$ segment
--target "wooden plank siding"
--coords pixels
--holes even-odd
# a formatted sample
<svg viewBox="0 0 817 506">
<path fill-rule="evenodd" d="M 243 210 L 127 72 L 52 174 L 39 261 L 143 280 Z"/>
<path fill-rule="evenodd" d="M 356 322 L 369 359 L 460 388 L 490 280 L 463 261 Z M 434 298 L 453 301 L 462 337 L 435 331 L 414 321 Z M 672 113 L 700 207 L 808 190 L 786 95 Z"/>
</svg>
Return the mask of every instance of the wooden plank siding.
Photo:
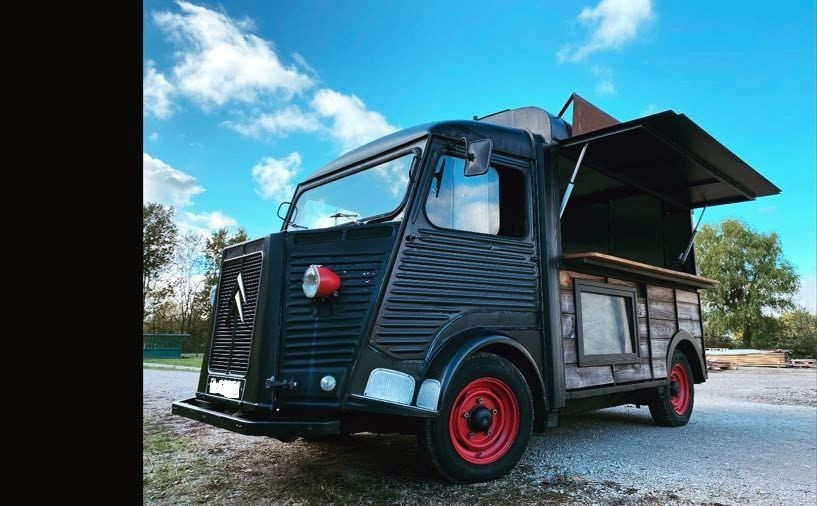
<svg viewBox="0 0 817 506">
<path fill-rule="evenodd" d="M 704 347 L 703 339 L 702 320 L 700 309 L 700 298 L 698 293 L 680 290 L 675 289 L 678 311 L 678 324 L 679 330 L 684 330 L 688 332 L 693 336 L 699 352 L 702 352 Z"/>
<path fill-rule="evenodd" d="M 619 278 L 609 278 L 568 270 L 560 270 L 561 336 L 563 340 L 566 388 L 569 390 L 667 377 L 667 354 L 670 340 L 680 330 L 685 330 L 694 337 L 699 349 L 703 349 L 702 330 L 699 296 L 697 292 L 639 283 Z M 592 280 L 597 282 L 635 287 L 639 294 L 637 301 L 637 327 L 641 360 L 635 363 L 578 367 L 576 306 L 574 279 Z"/>
<path fill-rule="evenodd" d="M 637 328 L 641 353 L 644 358 L 639 363 L 578 367 L 577 351 L 576 318 L 574 279 L 580 279 L 629 286 L 638 286 L 634 282 L 618 279 L 612 279 L 571 271 L 562 270 L 560 274 L 560 288 L 561 324 L 563 343 L 566 387 L 568 390 L 593 386 L 599 386 L 617 383 L 651 379 L 651 372 L 649 358 L 649 331 L 647 317 L 647 300 L 640 296 L 637 301 Z"/>
</svg>

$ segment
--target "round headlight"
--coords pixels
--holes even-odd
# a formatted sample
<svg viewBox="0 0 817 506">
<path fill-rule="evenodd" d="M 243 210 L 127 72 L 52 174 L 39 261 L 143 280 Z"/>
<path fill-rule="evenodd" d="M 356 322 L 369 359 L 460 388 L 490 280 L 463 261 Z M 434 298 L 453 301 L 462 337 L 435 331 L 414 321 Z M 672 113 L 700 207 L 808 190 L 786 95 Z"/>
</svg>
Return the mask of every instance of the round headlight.
<svg viewBox="0 0 817 506">
<path fill-rule="evenodd" d="M 317 294 L 320 283 L 320 276 L 317 265 L 310 265 L 305 271 L 302 285 L 305 296 L 309 298 L 314 298 Z"/>
</svg>

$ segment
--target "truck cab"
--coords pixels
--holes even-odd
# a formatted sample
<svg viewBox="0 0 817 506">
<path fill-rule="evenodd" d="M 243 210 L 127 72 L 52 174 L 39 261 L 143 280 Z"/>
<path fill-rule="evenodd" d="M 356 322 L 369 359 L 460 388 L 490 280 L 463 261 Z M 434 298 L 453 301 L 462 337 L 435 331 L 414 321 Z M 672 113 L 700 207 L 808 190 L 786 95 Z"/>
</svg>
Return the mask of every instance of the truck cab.
<svg viewBox="0 0 817 506">
<path fill-rule="evenodd" d="M 321 168 L 297 186 L 291 201 L 279 209 L 284 224 L 279 232 L 224 249 L 208 344 L 195 397 L 172 403 L 174 413 L 240 433 L 278 438 L 317 440 L 360 432 L 417 434 L 420 447 L 444 479 L 460 482 L 487 481 L 509 472 L 523 454 L 531 434 L 558 425 L 559 415 L 629 403 L 648 406 L 658 425 L 681 426 L 688 422 L 694 406 L 694 385 L 707 380 L 699 292 L 718 282 L 696 275 L 692 210 L 780 193 L 776 187 L 685 116 L 668 111 L 621 123 L 574 94 L 557 116 L 535 107 L 506 110 L 481 118 L 430 123 L 399 131 L 353 150 Z M 572 102 L 573 123 L 561 118 Z"/>
</svg>

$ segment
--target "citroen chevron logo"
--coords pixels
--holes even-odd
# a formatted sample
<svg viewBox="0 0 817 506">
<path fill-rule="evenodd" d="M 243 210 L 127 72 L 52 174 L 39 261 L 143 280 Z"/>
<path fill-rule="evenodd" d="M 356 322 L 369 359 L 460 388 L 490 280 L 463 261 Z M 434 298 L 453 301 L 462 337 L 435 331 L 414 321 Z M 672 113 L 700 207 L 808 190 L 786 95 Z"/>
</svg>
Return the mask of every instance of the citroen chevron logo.
<svg viewBox="0 0 817 506">
<path fill-rule="evenodd" d="M 237 281 L 237 287 L 235 292 L 234 297 L 235 306 L 238 312 L 241 323 L 244 323 L 243 312 L 243 305 L 246 301 L 245 289 L 243 283 L 241 273 L 238 274 Z"/>
</svg>

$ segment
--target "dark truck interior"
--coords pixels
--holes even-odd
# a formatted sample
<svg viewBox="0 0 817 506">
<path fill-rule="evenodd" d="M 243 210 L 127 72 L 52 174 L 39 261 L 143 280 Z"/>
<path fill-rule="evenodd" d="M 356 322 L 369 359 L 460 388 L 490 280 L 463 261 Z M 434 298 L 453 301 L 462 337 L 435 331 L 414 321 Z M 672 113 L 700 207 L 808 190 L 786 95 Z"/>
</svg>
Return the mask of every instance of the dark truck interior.
<svg viewBox="0 0 817 506">
<path fill-rule="evenodd" d="M 691 211 L 702 207 L 752 200 L 761 196 L 777 194 L 780 190 L 684 115 L 668 111 L 621 123 L 574 94 L 572 136 L 561 142 L 556 151 L 561 197 L 564 193 L 583 147 L 587 148 L 575 180 L 575 185 L 561 220 L 562 254 L 567 255 L 595 252 L 685 273 L 695 274 L 694 248 L 682 264 L 679 259 L 689 243 L 693 230 Z"/>
</svg>

